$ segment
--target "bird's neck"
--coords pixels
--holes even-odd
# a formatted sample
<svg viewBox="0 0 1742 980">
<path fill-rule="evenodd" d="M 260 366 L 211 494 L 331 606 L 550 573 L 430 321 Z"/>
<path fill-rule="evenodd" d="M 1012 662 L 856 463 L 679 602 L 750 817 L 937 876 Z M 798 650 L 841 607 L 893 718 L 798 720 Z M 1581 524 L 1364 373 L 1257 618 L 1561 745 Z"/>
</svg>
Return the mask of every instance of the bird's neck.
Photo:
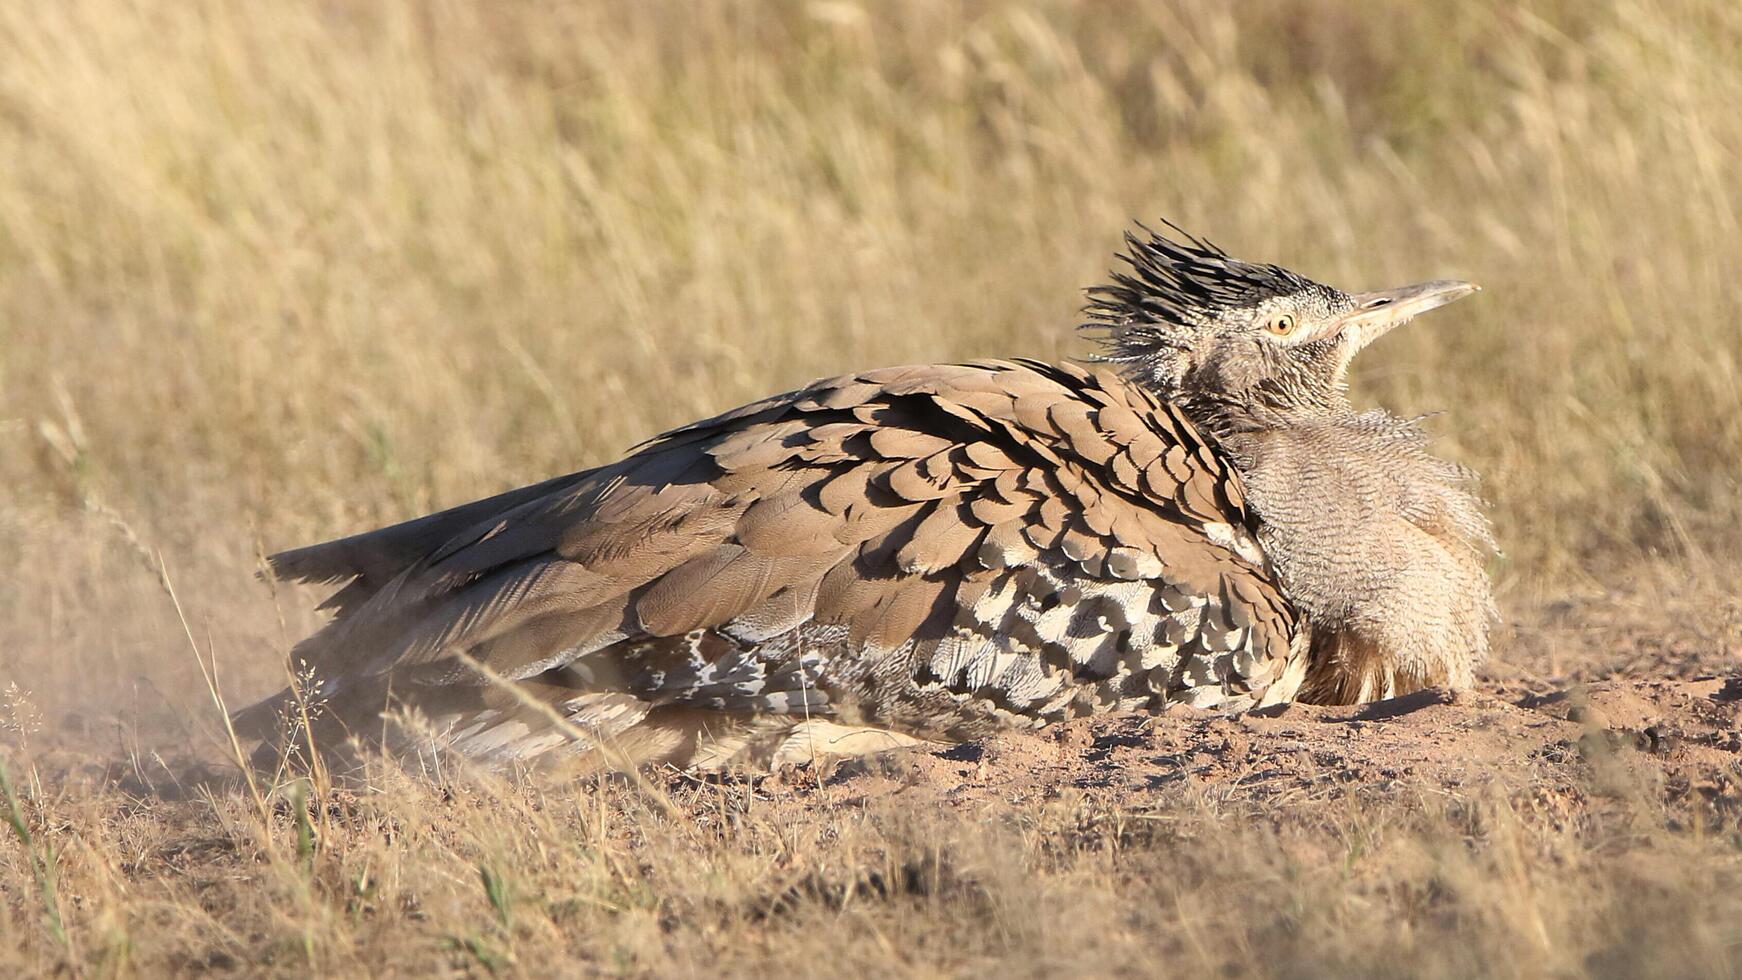
<svg viewBox="0 0 1742 980">
<path fill-rule="evenodd" d="M 1262 425 L 1262 412 L 1203 420 L 1231 457 L 1259 523 L 1259 539 L 1284 588 L 1312 627 L 1315 657 L 1336 661 L 1334 667 L 1315 669 L 1320 689 L 1302 693 L 1313 700 L 1351 701 L 1402 693 L 1430 684 L 1467 687 L 1470 667 L 1486 655 L 1486 629 L 1493 610 L 1483 565 L 1494 545 L 1468 470 L 1426 452 L 1427 437 L 1414 422 L 1376 411 L 1358 413 L 1345 408 L 1296 414 L 1279 425 Z"/>
<path fill-rule="evenodd" d="M 1246 392 L 1236 396 L 1219 393 L 1180 393 L 1173 398 L 1198 428 L 1226 444 L 1231 453 L 1236 451 L 1236 445 L 1269 442 L 1288 443 L 1292 435 L 1343 425 L 1359 418 L 1341 388 L 1325 388 L 1308 397 L 1291 396 L 1286 398 L 1266 397 L 1267 392 Z"/>
</svg>

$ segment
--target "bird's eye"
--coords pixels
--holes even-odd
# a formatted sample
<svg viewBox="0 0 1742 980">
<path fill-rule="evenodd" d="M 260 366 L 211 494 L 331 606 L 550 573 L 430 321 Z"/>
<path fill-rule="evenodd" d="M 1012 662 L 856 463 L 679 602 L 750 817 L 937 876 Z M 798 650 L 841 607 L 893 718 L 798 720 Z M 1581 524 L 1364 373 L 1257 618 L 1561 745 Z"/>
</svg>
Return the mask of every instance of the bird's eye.
<svg viewBox="0 0 1742 980">
<path fill-rule="evenodd" d="M 1285 337 L 1292 333 L 1296 326 L 1296 319 L 1290 314 L 1281 314 L 1271 318 L 1266 325 L 1268 332 L 1279 337 Z"/>
</svg>

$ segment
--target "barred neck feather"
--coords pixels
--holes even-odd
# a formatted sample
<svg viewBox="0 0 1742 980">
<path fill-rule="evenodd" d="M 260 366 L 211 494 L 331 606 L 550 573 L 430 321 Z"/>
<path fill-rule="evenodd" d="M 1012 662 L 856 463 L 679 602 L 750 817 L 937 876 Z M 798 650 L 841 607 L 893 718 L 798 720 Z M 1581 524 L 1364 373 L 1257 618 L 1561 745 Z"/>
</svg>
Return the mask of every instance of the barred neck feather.
<svg viewBox="0 0 1742 980">
<path fill-rule="evenodd" d="M 1306 699 L 1338 702 L 1392 696 L 1432 685 L 1468 687 L 1470 670 L 1487 657 L 1487 630 L 1496 613 L 1483 565 L 1497 549 L 1470 470 L 1428 453 L 1429 436 L 1417 421 L 1371 411 L 1323 414 L 1317 421 L 1230 433 L 1224 439 L 1261 523 L 1260 539 L 1289 596 L 1310 622 L 1317 656 L 1337 663 L 1319 671 Z"/>
</svg>

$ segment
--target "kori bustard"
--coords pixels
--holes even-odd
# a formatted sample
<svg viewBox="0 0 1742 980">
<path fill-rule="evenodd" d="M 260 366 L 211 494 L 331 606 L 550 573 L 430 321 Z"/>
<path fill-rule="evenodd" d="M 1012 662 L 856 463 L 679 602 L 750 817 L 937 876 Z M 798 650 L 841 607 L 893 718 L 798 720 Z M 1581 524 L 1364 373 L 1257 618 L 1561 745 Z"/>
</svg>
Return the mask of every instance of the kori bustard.
<svg viewBox="0 0 1742 980">
<path fill-rule="evenodd" d="M 615 462 L 389 527 L 272 556 L 272 572 L 285 579 L 335 583 L 332 622 L 294 648 L 301 683 L 237 715 L 269 763 L 282 751 L 337 750 L 355 738 L 399 752 L 441 746 L 497 765 L 523 759 L 754 767 L 927 740 L 953 741 L 1100 712 L 1155 711 L 1172 702 L 1231 709 L 1285 701 L 1354 702 L 1436 686 L 1465 689 L 1485 654 L 1493 610 L 1484 565 L 1493 541 L 1468 471 L 1431 455 L 1416 421 L 1350 407 L 1344 380 L 1353 356 L 1390 329 L 1476 289 L 1453 280 L 1351 294 L 1270 264 L 1246 263 L 1170 225 L 1171 233 L 1128 234 L 1122 269 L 1089 293 L 1087 327 L 1103 344 L 1095 369 L 1017 359 L 879 369 L 831 378 L 662 434 Z"/>
</svg>

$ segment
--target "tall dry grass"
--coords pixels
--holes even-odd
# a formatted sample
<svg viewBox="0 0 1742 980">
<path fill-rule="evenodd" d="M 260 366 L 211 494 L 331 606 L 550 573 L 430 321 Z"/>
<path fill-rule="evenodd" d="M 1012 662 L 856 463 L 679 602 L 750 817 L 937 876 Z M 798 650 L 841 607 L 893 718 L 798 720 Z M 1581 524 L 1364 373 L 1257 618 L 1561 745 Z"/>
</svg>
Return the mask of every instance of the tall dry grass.
<svg viewBox="0 0 1742 980">
<path fill-rule="evenodd" d="M 49 931 L 35 893 L 8 896 L 16 942 L 0 949 L 0 963 L 17 974 L 134 975 L 902 976 L 1657 977 L 1733 976 L 1737 968 L 1742 860 L 1715 854 L 1710 841 L 1645 826 L 1578 827 L 1524 800 L 1404 797 L 1375 808 L 1354 797 L 1279 826 L 1257 809 L 1189 792 L 1123 809 L 1068 794 L 1010 816 L 916 811 L 889 799 L 827 803 L 800 818 L 774 811 L 747 784 L 694 785 L 661 797 L 678 807 L 677 819 L 620 783 L 561 792 L 460 773 L 438 786 L 387 773 L 364 795 L 286 800 L 264 823 L 239 796 L 145 807 L 77 797 L 44 807 L 66 840 L 57 886 L 81 903 L 63 940 Z"/>
<path fill-rule="evenodd" d="M 280 653 L 315 621 L 306 595 L 278 595 L 250 578 L 260 553 L 406 516 L 605 459 L 657 430 L 817 376 L 876 364 L 1014 354 L 1055 358 L 1087 353 L 1071 330 L 1082 287 L 1099 280 L 1128 221 L 1166 215 L 1248 257 L 1275 260 L 1352 289 L 1444 275 L 1477 280 L 1487 291 L 1388 340 L 1359 366 L 1358 396 L 1408 413 L 1442 410 L 1443 449 L 1483 473 L 1507 558 L 1495 569 L 1510 609 L 1572 593 L 1697 594 L 1723 589 L 1742 543 L 1742 306 L 1736 278 L 1742 255 L 1742 9 L 1726 0 L 1207 4 L 1203 3 L 503 2 L 0 2 L 0 676 L 25 686 L 56 726 L 147 766 L 158 748 L 212 739 L 214 716 L 164 577 L 182 597 L 194 647 L 217 656 L 224 690 L 239 700 L 277 685 Z M 217 914 L 197 928 L 234 943 Z"/>
</svg>

